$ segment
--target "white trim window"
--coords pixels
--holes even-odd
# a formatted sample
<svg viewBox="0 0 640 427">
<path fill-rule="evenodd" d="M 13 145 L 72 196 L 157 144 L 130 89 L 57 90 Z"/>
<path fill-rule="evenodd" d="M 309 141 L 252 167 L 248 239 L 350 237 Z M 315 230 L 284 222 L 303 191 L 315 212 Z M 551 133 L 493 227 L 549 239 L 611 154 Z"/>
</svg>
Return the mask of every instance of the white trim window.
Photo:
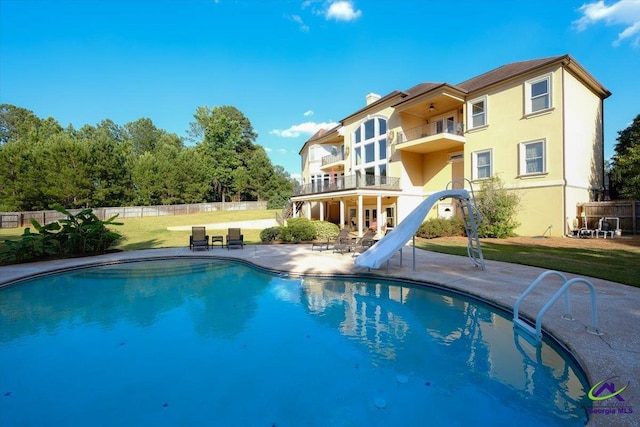
<svg viewBox="0 0 640 427">
<path fill-rule="evenodd" d="M 377 177 L 387 177 L 387 160 L 388 156 L 387 139 L 387 120 L 383 117 L 373 117 L 364 121 L 354 129 L 352 136 L 354 154 L 353 167 L 354 173 L 368 185 L 372 185 L 378 179 Z"/>
<path fill-rule="evenodd" d="M 551 75 L 549 74 L 542 77 L 530 80 L 525 83 L 525 98 L 526 102 L 525 109 L 525 114 L 530 114 L 550 109 L 552 106 L 551 102 L 552 98 Z"/>
<path fill-rule="evenodd" d="M 472 176 L 473 180 L 478 180 L 491 178 L 493 174 L 492 155 L 492 150 L 491 149 L 487 150 L 479 151 L 472 153 Z"/>
<path fill-rule="evenodd" d="M 468 125 L 469 129 L 478 128 L 487 125 L 487 97 L 485 96 L 480 98 L 469 101 L 467 110 L 468 112 Z"/>
<path fill-rule="evenodd" d="M 519 171 L 519 175 L 533 175 L 546 173 L 546 148 L 545 139 L 534 141 L 519 143 L 519 156 L 520 160 Z"/>
</svg>

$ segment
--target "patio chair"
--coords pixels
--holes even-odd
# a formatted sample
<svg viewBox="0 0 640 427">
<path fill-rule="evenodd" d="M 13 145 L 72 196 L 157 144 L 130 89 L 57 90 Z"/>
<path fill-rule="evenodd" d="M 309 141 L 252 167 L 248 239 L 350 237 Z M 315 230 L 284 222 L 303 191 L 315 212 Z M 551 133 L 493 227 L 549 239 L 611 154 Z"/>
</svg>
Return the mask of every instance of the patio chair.
<svg viewBox="0 0 640 427">
<path fill-rule="evenodd" d="M 370 230 L 365 232 L 363 236 L 357 241 L 351 238 L 343 241 L 343 243 L 339 244 L 334 247 L 334 252 L 344 253 L 345 252 L 356 252 L 360 253 L 372 246 L 375 242 L 374 238 L 376 233 Z"/>
<path fill-rule="evenodd" d="M 336 238 L 333 245 L 333 253 L 340 253 L 349 252 L 356 242 L 356 238 L 351 236 L 351 232 L 349 228 L 342 228 L 339 234 Z"/>
<path fill-rule="evenodd" d="M 377 240 L 373 240 L 376 234 L 376 231 L 370 230 L 366 232 L 354 246 L 352 250 L 354 252 L 361 253 L 365 251 L 375 244 Z"/>
<path fill-rule="evenodd" d="M 227 249 L 233 246 L 240 246 L 243 250 L 244 244 L 243 239 L 243 235 L 240 228 L 229 228 L 228 233 L 226 237 L 227 243 Z"/>
<path fill-rule="evenodd" d="M 206 233 L 206 227 L 202 226 L 193 226 L 189 244 L 191 250 L 198 248 L 205 248 L 209 251 L 209 237 Z"/>
<path fill-rule="evenodd" d="M 598 225 L 598 227 L 595 231 L 595 237 L 598 238 L 600 234 L 602 234 L 604 238 L 605 240 L 606 238 L 608 233 L 613 240 L 614 236 L 614 232 L 615 232 L 611 227 L 611 223 L 604 218 L 600 218 Z"/>
<path fill-rule="evenodd" d="M 319 240 L 313 241 L 311 249 L 312 251 L 316 248 L 319 248 L 320 251 L 324 249 L 328 250 L 332 246 L 334 247 L 343 243 L 346 239 L 350 239 L 350 231 L 346 228 L 342 228 L 339 232 L 337 236 L 333 241 L 328 238 L 325 240 Z"/>
</svg>

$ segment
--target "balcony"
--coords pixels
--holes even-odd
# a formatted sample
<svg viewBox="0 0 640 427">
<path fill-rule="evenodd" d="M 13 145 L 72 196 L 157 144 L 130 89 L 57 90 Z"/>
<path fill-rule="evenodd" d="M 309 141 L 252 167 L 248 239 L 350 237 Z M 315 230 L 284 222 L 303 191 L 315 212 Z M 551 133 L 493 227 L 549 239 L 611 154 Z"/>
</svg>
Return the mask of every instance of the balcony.
<svg viewBox="0 0 640 427">
<path fill-rule="evenodd" d="M 344 170 L 344 155 L 341 151 L 341 153 L 326 156 L 322 157 L 321 164 L 321 170 Z"/>
<path fill-rule="evenodd" d="M 293 196 L 306 195 L 333 192 L 337 192 L 346 190 L 365 189 L 396 190 L 400 190 L 400 179 L 396 177 L 380 176 L 369 175 L 363 176 L 359 175 L 340 176 L 331 181 L 317 182 L 296 187 L 293 192 Z"/>
<path fill-rule="evenodd" d="M 430 123 L 403 131 L 398 133 L 395 148 L 396 150 L 412 152 L 421 154 L 443 150 L 456 149 L 461 149 L 465 142 L 463 123 L 454 121 L 439 122 Z"/>
</svg>

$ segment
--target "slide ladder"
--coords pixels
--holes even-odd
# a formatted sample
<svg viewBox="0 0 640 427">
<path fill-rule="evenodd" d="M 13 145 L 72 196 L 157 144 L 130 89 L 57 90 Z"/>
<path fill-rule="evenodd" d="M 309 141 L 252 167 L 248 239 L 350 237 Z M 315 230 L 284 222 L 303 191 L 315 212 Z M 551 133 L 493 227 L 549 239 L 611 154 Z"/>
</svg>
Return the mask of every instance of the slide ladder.
<svg viewBox="0 0 640 427">
<path fill-rule="evenodd" d="M 568 288 L 575 283 L 584 283 L 589 287 L 591 299 L 591 327 L 587 329 L 588 332 L 597 335 L 602 335 L 598 328 L 597 308 L 595 287 L 591 282 L 583 278 L 576 278 L 568 280 L 565 275 L 557 271 L 550 270 L 540 274 L 515 302 L 513 320 L 515 327 L 519 328 L 535 340 L 535 343 L 539 345 L 542 341 L 541 322 L 544 315 L 553 304 L 562 296 L 564 296 L 564 313 L 561 317 L 566 320 L 573 320 L 570 311 L 569 293 Z M 522 301 L 530 292 L 546 278 L 554 275 L 559 277 L 563 283 L 560 289 L 550 298 L 537 315 L 534 328 L 519 317 L 519 308 Z"/>
<path fill-rule="evenodd" d="M 467 252 L 469 257 L 474 263 L 478 267 L 482 270 L 485 270 L 485 265 L 477 229 L 481 222 L 482 218 L 480 213 L 475 204 L 475 196 L 471 182 L 466 179 L 458 179 L 448 183 L 446 189 L 454 189 L 457 187 L 464 188 L 465 183 L 469 185 L 470 190 L 468 198 L 460 200 L 460 204 L 465 231 L 468 238 Z"/>
</svg>

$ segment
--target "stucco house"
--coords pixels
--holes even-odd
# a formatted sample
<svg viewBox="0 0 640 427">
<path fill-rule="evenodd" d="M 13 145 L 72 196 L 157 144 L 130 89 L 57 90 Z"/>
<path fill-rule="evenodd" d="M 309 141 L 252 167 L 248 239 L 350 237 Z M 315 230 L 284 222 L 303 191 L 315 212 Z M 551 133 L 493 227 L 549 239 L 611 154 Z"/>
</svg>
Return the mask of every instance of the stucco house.
<svg viewBox="0 0 640 427">
<path fill-rule="evenodd" d="M 498 175 L 505 187 L 518 193 L 521 199 L 517 219 L 521 225 L 516 231 L 519 235 L 565 235 L 568 225 L 576 217 L 576 204 L 600 198 L 604 177 L 603 130 L 604 100 L 612 94 L 569 54 L 560 56 L 511 63 L 458 83 L 422 83 L 403 91 L 397 90 L 383 96 L 368 94 L 363 108 L 348 115 L 333 129 L 321 130 L 307 140 L 300 151 L 302 163 L 302 185 L 293 192 L 293 215 L 329 221 L 349 227 L 361 234 L 370 227 L 380 232 L 399 223 L 427 196 L 443 189 L 452 180 L 465 178 L 478 190 L 485 179 Z M 455 215 L 457 206 L 448 199 L 433 207 L 430 217 Z"/>
</svg>

